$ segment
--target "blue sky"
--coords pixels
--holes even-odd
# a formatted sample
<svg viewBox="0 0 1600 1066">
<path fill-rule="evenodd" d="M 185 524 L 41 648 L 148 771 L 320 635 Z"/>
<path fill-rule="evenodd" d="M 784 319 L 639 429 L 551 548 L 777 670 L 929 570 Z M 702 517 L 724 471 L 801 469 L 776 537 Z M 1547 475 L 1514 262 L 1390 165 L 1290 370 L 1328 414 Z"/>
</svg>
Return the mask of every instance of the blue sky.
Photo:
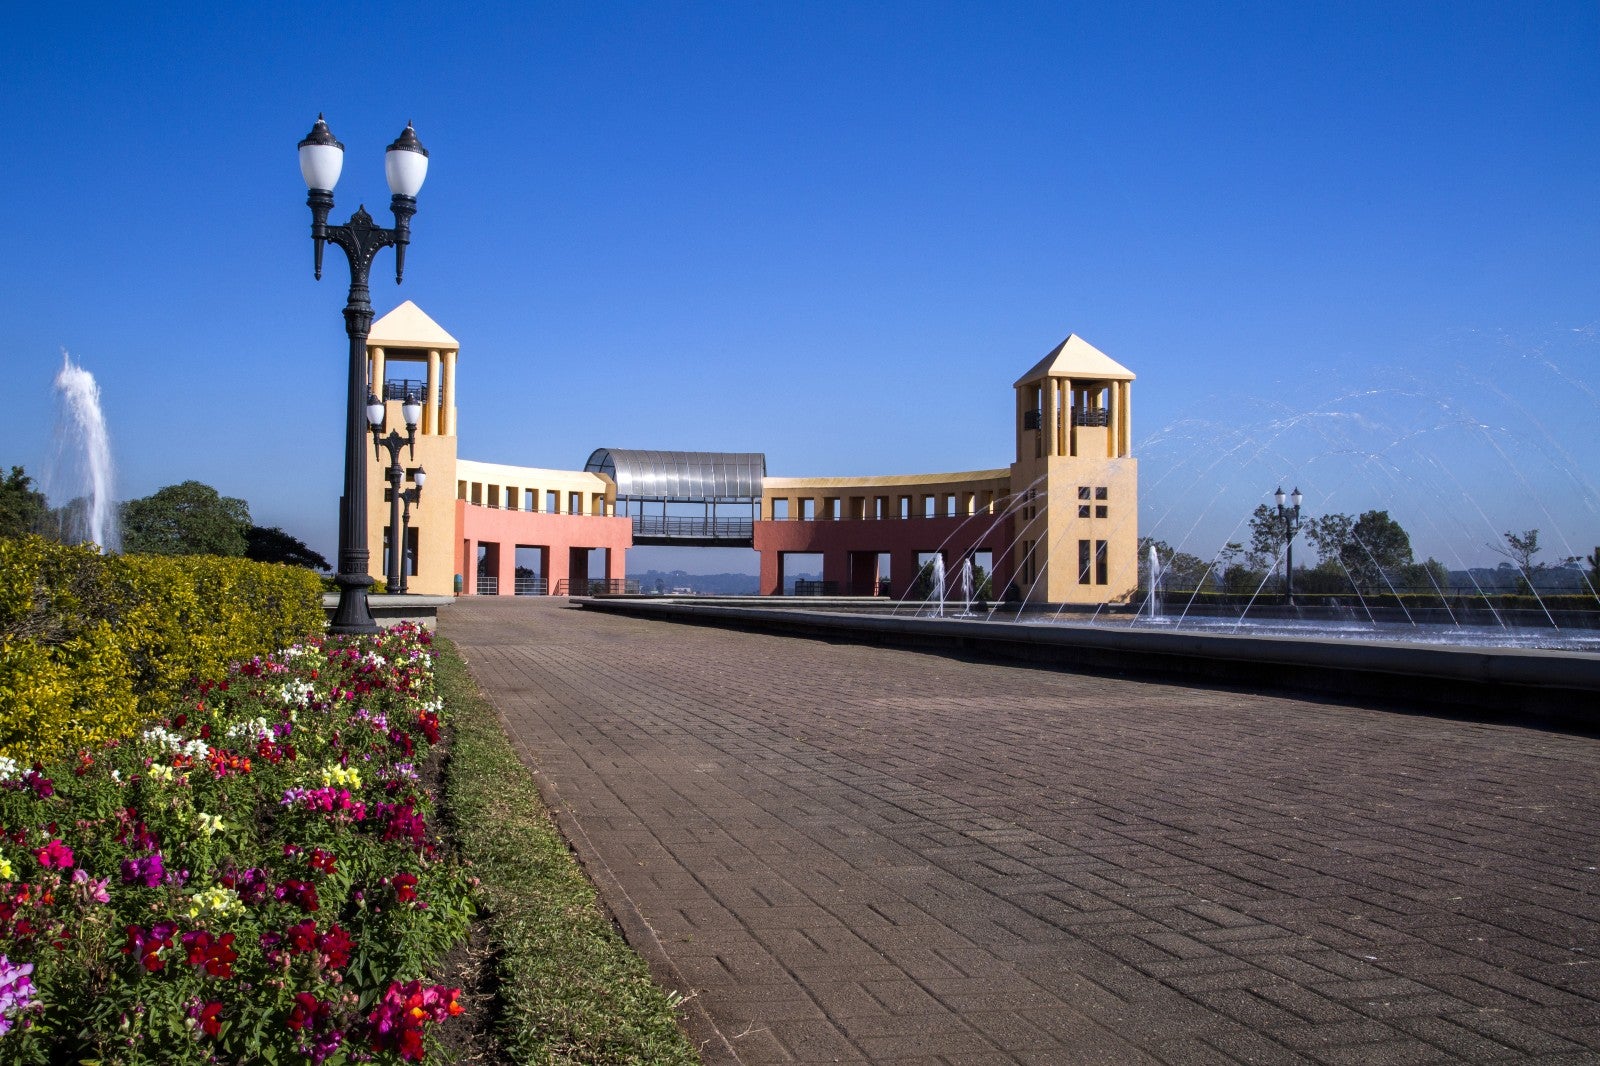
<svg viewBox="0 0 1600 1066">
<path fill-rule="evenodd" d="M 312 281 L 307 209 L 294 148 L 320 110 L 348 149 L 334 219 L 365 203 L 388 222 L 381 152 L 409 119 L 432 155 L 401 288 L 386 253 L 373 270 L 378 313 L 409 297 L 461 340 L 462 455 L 489 461 L 576 468 L 596 446 L 765 451 L 772 474 L 902 473 L 1003 467 L 1013 455 L 1011 382 L 1070 331 L 1132 368 L 1144 532 L 1208 555 L 1279 482 L 1300 484 L 1313 511 L 1389 508 L 1422 551 L 1454 564 L 1489 561 L 1498 530 L 1540 527 L 1553 555 L 1586 552 L 1600 542 L 1600 333 L 1600 7 L 1559 4 L 680 4 L 354 5 L 34 6 L 14 14 L 0 52 L 0 113 L 26 163 L 0 173 L 8 215 L 0 275 L 0 358 L 9 375 L 0 460 L 42 474 L 52 458 L 53 378 L 64 348 L 100 379 L 124 498 L 192 477 L 249 500 L 257 522 L 285 527 L 332 556 L 340 471 L 346 269 L 335 251 L 323 282 Z"/>
</svg>

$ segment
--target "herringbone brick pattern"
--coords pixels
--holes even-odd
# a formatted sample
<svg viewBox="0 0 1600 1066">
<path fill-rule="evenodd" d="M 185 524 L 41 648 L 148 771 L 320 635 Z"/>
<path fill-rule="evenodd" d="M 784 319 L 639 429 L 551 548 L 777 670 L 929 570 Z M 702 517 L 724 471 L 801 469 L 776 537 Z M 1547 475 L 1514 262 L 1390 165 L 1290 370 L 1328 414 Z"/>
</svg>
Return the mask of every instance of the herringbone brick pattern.
<svg viewBox="0 0 1600 1066">
<path fill-rule="evenodd" d="M 715 1027 L 707 1058 L 755 1063 L 1297 1063 L 1600 1062 L 1600 740 L 1245 693 L 1142 683 L 587 613 L 546 601 L 482 599 L 447 607 L 441 630 L 458 642 L 613 906 L 663 976 L 687 986 Z"/>
</svg>

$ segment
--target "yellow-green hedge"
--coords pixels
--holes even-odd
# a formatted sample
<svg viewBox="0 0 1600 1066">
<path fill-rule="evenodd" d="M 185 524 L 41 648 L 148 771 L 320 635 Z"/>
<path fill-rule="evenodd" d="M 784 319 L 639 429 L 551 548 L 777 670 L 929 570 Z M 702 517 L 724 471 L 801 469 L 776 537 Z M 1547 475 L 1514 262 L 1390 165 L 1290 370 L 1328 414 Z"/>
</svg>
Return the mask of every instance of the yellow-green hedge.
<svg viewBox="0 0 1600 1066">
<path fill-rule="evenodd" d="M 144 720 L 170 711 L 181 686 L 194 677 L 221 677 L 227 662 L 280 648 L 324 628 L 319 579 L 304 568 L 209 556 L 101 556 L 89 549 L 57 545 L 37 537 L 0 538 L 0 754 L 22 761 L 47 758 L 130 734 Z"/>
</svg>

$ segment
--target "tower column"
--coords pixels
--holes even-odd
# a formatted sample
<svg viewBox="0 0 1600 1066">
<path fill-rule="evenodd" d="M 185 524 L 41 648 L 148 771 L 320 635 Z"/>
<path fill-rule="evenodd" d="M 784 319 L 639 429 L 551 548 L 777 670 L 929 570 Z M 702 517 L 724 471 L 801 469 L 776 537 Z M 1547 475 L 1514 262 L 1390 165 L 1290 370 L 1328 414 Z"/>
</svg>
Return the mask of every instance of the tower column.
<svg viewBox="0 0 1600 1066">
<path fill-rule="evenodd" d="M 1121 402 L 1118 421 L 1119 427 L 1119 443 L 1118 456 L 1125 457 L 1131 454 L 1131 382 L 1124 381 L 1120 383 L 1120 396 Z"/>
<path fill-rule="evenodd" d="M 440 352 L 436 349 L 430 349 L 428 353 L 426 395 L 423 411 L 422 432 L 426 434 L 436 434 L 440 432 L 440 421 L 438 409 L 439 395 Z"/>
<path fill-rule="evenodd" d="M 442 405 L 443 434 L 447 436 L 457 436 L 455 396 L 457 351 L 448 349 L 444 354 L 445 359 Z"/>
<path fill-rule="evenodd" d="M 1041 395 L 1041 429 L 1043 436 L 1043 454 L 1049 456 L 1057 454 L 1058 442 L 1058 403 L 1056 383 L 1054 379 L 1047 378 L 1042 382 Z"/>
<path fill-rule="evenodd" d="M 385 350 L 381 347 L 372 347 L 369 352 L 370 363 L 369 390 L 382 402 L 385 398 L 384 394 L 385 372 Z"/>
</svg>

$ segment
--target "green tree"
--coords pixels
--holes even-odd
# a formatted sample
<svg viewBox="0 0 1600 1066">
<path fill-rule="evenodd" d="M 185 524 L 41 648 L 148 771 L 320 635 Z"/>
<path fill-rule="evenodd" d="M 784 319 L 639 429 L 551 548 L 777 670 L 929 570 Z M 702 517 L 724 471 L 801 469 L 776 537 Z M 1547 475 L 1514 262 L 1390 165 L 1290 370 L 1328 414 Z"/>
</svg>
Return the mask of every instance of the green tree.
<svg viewBox="0 0 1600 1066">
<path fill-rule="evenodd" d="M 1161 582 L 1164 591 L 1191 591 L 1199 588 L 1206 577 L 1208 566 L 1206 561 L 1192 554 L 1176 550 L 1165 542 L 1154 538 L 1144 537 L 1138 541 L 1139 575 L 1139 588 L 1148 589 L 1150 583 L 1149 566 L 1149 554 L 1152 547 L 1156 550 L 1161 570 Z"/>
<path fill-rule="evenodd" d="M 1525 530 L 1520 536 L 1509 531 L 1503 534 L 1508 548 L 1503 553 L 1509 556 L 1517 567 L 1526 574 L 1535 570 L 1544 568 L 1542 564 L 1534 564 L 1533 559 L 1541 549 L 1539 543 L 1539 529 Z"/>
<path fill-rule="evenodd" d="M 33 487 L 34 482 L 21 466 L 12 466 L 9 476 L 0 478 L 0 536 L 14 537 L 36 532 L 47 511 L 47 502 L 45 496 Z"/>
<path fill-rule="evenodd" d="M 1365 511 L 1357 520 L 1351 530 L 1353 549 L 1347 563 L 1364 585 L 1382 586 L 1395 581 L 1401 570 L 1414 564 L 1414 556 L 1407 531 L 1385 511 Z"/>
<path fill-rule="evenodd" d="M 1370 510 L 1353 519 L 1348 515 L 1335 513 L 1324 515 L 1307 523 L 1307 537 L 1317 549 L 1319 556 L 1318 570 L 1330 583 L 1353 582 L 1359 589 L 1397 587 L 1417 576 L 1406 571 L 1415 565 L 1409 534 L 1386 510 Z"/>
<path fill-rule="evenodd" d="M 327 571 L 331 569 L 327 559 L 296 538 L 277 527 L 267 527 L 251 526 L 245 533 L 246 546 L 244 556 L 254 561 L 277 563 L 302 566 L 314 570 Z"/>
<path fill-rule="evenodd" d="M 1252 513 L 1250 520 L 1250 548 L 1245 558 L 1252 569 L 1264 572 L 1276 566 L 1276 562 L 1283 554 L 1287 539 L 1286 525 L 1283 516 L 1279 515 L 1275 506 L 1261 503 Z"/>
<path fill-rule="evenodd" d="M 247 503 L 242 499 L 223 497 L 211 486 L 193 480 L 162 488 L 150 496 L 125 502 L 122 509 L 123 545 L 126 552 L 163 555 L 208 554 L 226 556 L 243 556 L 247 547 L 247 532 L 252 526 Z"/>
</svg>

